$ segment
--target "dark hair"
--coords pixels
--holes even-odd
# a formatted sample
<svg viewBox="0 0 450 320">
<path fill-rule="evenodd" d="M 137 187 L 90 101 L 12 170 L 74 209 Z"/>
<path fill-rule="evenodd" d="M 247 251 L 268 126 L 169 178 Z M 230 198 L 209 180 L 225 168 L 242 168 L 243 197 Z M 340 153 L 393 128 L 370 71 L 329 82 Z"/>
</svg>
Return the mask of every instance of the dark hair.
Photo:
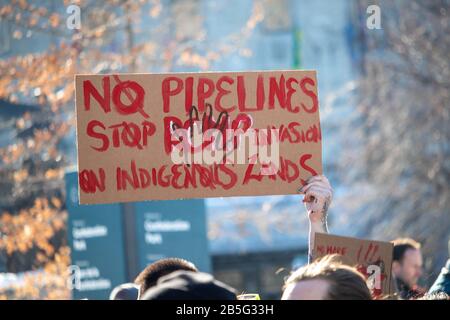
<svg viewBox="0 0 450 320">
<path fill-rule="evenodd" d="M 353 267 L 341 263 L 339 255 L 333 254 L 335 255 L 328 255 L 305 266 L 298 269 L 290 276 L 286 282 L 285 287 L 300 281 L 316 279 L 321 279 L 326 281 L 329 285 L 328 293 L 325 299 L 330 300 L 372 300 L 372 295 L 367 285 L 365 277 Z"/>
<path fill-rule="evenodd" d="M 237 298 L 235 289 L 217 280 L 210 274 L 200 272 L 182 271 L 176 271 L 159 279 L 156 285 L 151 288 L 149 288 L 141 298 L 141 300 L 236 300 Z"/>
<path fill-rule="evenodd" d="M 179 258 L 166 258 L 157 261 L 147 266 L 135 279 L 134 283 L 140 286 L 139 292 L 139 296 L 142 297 L 145 291 L 150 288 L 156 285 L 157 281 L 162 277 L 176 271 L 183 270 L 187 271 L 198 272 L 198 270 L 193 263 L 183 259 Z"/>
<path fill-rule="evenodd" d="M 405 252 L 410 249 L 417 250 L 421 248 L 421 244 L 412 239 L 408 238 L 399 238 L 392 241 L 394 245 L 393 250 L 393 261 L 395 261 L 402 262 Z"/>
</svg>

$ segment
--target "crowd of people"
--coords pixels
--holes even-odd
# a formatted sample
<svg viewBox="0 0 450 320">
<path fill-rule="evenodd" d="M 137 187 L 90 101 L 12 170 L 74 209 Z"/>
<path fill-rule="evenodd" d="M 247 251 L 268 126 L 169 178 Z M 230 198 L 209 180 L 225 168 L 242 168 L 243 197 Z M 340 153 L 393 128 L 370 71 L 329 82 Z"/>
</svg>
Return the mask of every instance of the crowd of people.
<svg viewBox="0 0 450 320">
<path fill-rule="evenodd" d="M 328 233 L 327 218 L 328 209 L 331 203 L 333 194 L 331 186 L 327 178 L 323 176 L 315 176 L 308 180 L 306 184 L 298 190 L 304 195 L 303 199 L 310 223 L 309 244 L 309 263 L 291 272 L 283 287 L 282 300 L 370 300 L 374 299 L 365 277 L 354 267 L 342 263 L 339 255 L 333 254 L 314 260 L 314 239 L 317 232 Z M 233 288 L 219 281 L 209 274 L 200 272 L 193 263 L 179 258 L 169 258 L 156 261 L 145 268 L 137 277 L 134 282 L 120 285 L 111 292 L 110 300 L 235 300 L 240 298 L 239 293 Z M 395 289 L 393 294 L 382 296 L 381 299 L 429 299 L 450 300 L 450 241 L 449 244 L 449 259 L 431 288 L 427 290 L 418 286 L 418 281 L 422 273 L 422 256 L 420 243 L 408 238 L 400 238 L 392 241 L 393 245 L 392 282 Z"/>
</svg>

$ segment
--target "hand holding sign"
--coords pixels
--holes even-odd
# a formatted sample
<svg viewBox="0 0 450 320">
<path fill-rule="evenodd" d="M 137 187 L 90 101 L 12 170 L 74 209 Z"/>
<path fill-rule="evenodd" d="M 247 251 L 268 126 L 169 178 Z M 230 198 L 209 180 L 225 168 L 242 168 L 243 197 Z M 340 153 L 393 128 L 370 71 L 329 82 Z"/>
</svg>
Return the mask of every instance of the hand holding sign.
<svg viewBox="0 0 450 320">
<path fill-rule="evenodd" d="M 317 223 L 319 222 L 326 223 L 327 211 L 330 205 L 332 198 L 333 191 L 331 186 L 328 180 L 325 176 L 321 175 L 317 175 L 308 179 L 307 184 L 298 190 L 300 193 L 305 195 L 303 201 L 308 214 L 309 219 L 311 223 Z"/>
<path fill-rule="evenodd" d="M 308 254 L 309 262 L 312 262 L 312 258 L 314 254 L 314 249 L 315 233 L 328 233 L 327 220 L 327 211 L 332 199 L 332 188 L 327 178 L 322 175 L 317 175 L 308 179 L 306 184 L 298 190 L 304 197 L 303 201 L 305 205 L 310 223 L 309 240 L 309 247 Z"/>
</svg>

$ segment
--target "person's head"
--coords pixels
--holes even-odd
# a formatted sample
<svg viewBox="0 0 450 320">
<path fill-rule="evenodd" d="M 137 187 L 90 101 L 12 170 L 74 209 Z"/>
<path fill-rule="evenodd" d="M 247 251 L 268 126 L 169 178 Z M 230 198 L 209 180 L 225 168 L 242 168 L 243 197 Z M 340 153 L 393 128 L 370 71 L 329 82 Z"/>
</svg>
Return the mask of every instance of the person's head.
<svg viewBox="0 0 450 320">
<path fill-rule="evenodd" d="M 139 288 L 136 284 L 132 283 L 126 283 L 118 286 L 113 289 L 110 295 L 109 300 L 138 300 Z"/>
<path fill-rule="evenodd" d="M 401 280 L 405 283 L 410 287 L 412 287 L 416 284 L 422 273 L 422 264 L 421 245 L 417 242 L 412 239 L 406 238 L 400 238 L 391 242 L 394 244 L 393 253 L 393 258 L 392 269 L 393 275 Z"/>
<path fill-rule="evenodd" d="M 297 270 L 287 279 L 282 297 L 282 300 L 372 300 L 371 293 L 367 285 L 366 280 L 363 275 L 354 268 L 350 266 L 342 264 L 338 255 L 328 255 L 312 263 L 302 267 Z"/>
<path fill-rule="evenodd" d="M 212 275 L 200 272 L 182 271 L 176 271 L 159 279 L 156 285 L 146 291 L 141 300 L 237 300 L 236 290 L 221 282 L 214 279 Z"/>
<path fill-rule="evenodd" d="M 137 277 L 134 282 L 136 284 L 140 286 L 139 293 L 139 297 L 142 297 L 145 291 L 152 287 L 156 285 L 157 281 L 162 277 L 176 271 L 182 270 L 194 272 L 198 272 L 198 271 L 194 264 L 186 260 L 179 258 L 166 258 L 157 261 L 147 266 Z"/>
</svg>

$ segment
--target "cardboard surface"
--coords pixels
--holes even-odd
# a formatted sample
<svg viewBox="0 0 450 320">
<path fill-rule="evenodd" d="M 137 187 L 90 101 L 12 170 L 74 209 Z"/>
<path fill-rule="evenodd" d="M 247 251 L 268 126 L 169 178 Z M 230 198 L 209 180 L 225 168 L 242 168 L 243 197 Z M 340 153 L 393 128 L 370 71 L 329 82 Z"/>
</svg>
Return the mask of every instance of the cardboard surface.
<svg viewBox="0 0 450 320">
<path fill-rule="evenodd" d="M 311 176 L 322 172 L 322 150 L 316 73 L 312 71 L 275 71 L 267 72 L 184 73 L 162 74 L 76 75 L 77 134 L 80 204 L 86 204 L 207 197 L 294 194 L 303 181 Z M 268 166 L 257 159 L 255 163 L 199 163 L 194 160 L 189 164 L 175 164 L 171 156 L 174 148 L 182 146 L 183 142 L 172 140 L 171 130 L 179 128 L 192 128 L 192 123 L 197 120 L 202 121 L 202 130 L 214 128 L 223 132 L 227 129 L 279 129 L 279 164 L 277 174 L 261 175 L 261 169 Z M 204 143 L 202 147 L 196 149 L 193 159 L 206 148 L 211 148 L 210 144 Z"/>
<path fill-rule="evenodd" d="M 315 237 L 314 252 L 314 260 L 329 254 L 338 254 L 342 256 L 342 262 L 348 265 L 355 267 L 369 279 L 372 275 L 372 280 L 375 280 L 376 272 L 379 274 L 379 284 L 377 289 L 374 282 L 369 281 L 372 285 L 374 295 L 387 294 L 391 293 L 391 271 L 393 252 L 393 244 L 389 242 L 375 241 L 320 233 L 316 233 Z"/>
</svg>

